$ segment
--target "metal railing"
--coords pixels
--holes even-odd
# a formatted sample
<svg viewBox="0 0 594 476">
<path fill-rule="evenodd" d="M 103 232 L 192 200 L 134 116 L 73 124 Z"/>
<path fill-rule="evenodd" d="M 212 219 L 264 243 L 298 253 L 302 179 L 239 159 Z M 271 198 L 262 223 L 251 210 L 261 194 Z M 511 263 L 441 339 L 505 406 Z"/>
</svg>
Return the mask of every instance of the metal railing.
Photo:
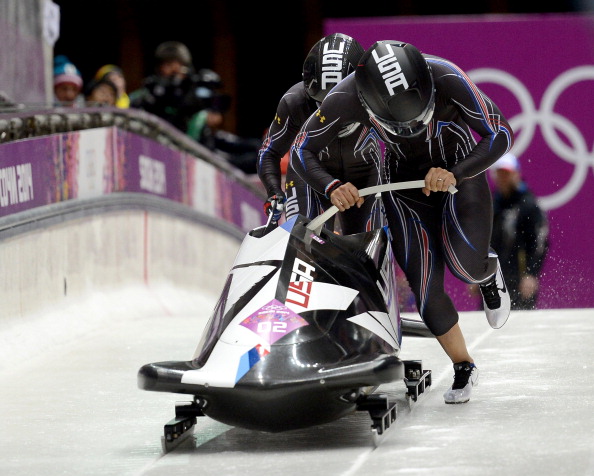
<svg viewBox="0 0 594 476">
<path fill-rule="evenodd" d="M 73 131 L 112 126 L 149 138 L 163 145 L 188 153 L 217 167 L 243 184 L 256 195 L 265 199 L 264 189 L 256 185 L 244 172 L 230 164 L 225 157 L 218 155 L 157 116 L 138 109 L 122 109 L 111 107 L 97 107 L 73 108 L 63 107 L 38 109 L 33 106 L 12 105 L 0 109 L 0 144 L 13 141 Z"/>
</svg>

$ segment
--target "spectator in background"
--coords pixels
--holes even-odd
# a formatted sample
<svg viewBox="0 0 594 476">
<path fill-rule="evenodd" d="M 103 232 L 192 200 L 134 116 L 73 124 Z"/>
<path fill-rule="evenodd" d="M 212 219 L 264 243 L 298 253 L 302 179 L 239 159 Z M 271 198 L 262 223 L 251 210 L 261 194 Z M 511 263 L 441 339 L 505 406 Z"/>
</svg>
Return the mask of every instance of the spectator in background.
<svg viewBox="0 0 594 476">
<path fill-rule="evenodd" d="M 155 73 L 145 79 L 141 88 L 130 93 L 130 105 L 159 116 L 209 149 L 224 157 L 227 161 L 247 174 L 255 174 L 258 149 L 260 145 L 260 140 L 240 137 L 222 129 L 224 116 L 230 105 L 230 97 L 218 92 L 222 85 L 220 76 L 212 70 L 205 68 L 195 71 L 192 62 L 192 56 L 186 45 L 177 41 L 166 41 L 158 46 L 155 52 Z"/>
<path fill-rule="evenodd" d="M 522 178 L 519 159 L 509 152 L 491 166 L 491 176 L 495 184 L 494 197 L 494 215 L 492 239 L 492 247 L 497 251 L 505 281 L 511 296 L 511 310 L 529 310 L 536 309 L 539 291 L 539 277 L 548 249 L 548 219 L 545 212 L 541 209 L 535 196 Z"/>
<path fill-rule="evenodd" d="M 122 69 L 115 65 L 111 64 L 107 64 L 99 68 L 94 77 L 95 82 L 103 79 L 107 79 L 117 87 L 117 96 L 115 106 L 119 108 L 125 109 L 130 107 L 130 99 L 127 93 L 126 80 Z"/>
<path fill-rule="evenodd" d="M 111 81 L 104 76 L 100 80 L 95 79 L 90 82 L 87 87 L 85 93 L 85 97 L 87 106 L 110 106 L 115 107 L 118 95 L 118 87 Z"/>
<path fill-rule="evenodd" d="M 187 133 L 189 124 L 196 114 L 205 111 L 205 117 L 203 121 L 203 127 L 217 127 L 221 125 L 223 120 L 222 112 L 213 99 L 215 95 L 214 91 L 220 87 L 221 83 L 219 75 L 210 69 L 201 69 L 196 73 L 193 68 L 191 53 L 185 44 L 175 41 L 167 41 L 162 43 L 156 48 L 154 57 L 155 67 L 155 73 L 144 79 L 142 88 L 130 93 L 130 106 L 142 109 L 158 116 L 167 121 L 183 132 Z M 195 133 L 197 140 L 201 141 L 203 129 Z"/>
<path fill-rule="evenodd" d="M 83 86 L 83 79 L 77 67 L 64 55 L 59 55 L 54 58 L 54 101 L 56 106 L 75 107 L 84 105 L 84 98 L 81 93 Z"/>
</svg>

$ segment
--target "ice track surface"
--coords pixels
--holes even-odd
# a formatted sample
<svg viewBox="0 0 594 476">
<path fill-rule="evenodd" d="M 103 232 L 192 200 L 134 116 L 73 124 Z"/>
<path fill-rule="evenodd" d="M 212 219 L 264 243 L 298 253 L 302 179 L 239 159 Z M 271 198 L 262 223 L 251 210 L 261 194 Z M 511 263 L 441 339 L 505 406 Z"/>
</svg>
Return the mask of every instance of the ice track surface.
<svg viewBox="0 0 594 476">
<path fill-rule="evenodd" d="M 422 359 L 424 368 L 432 370 L 433 387 L 410 406 L 406 403 L 404 383 L 398 382 L 380 389 L 398 401 L 398 418 L 378 447 L 373 445 L 368 412 L 358 412 L 326 425 L 282 433 L 265 433 L 230 427 L 201 416 L 191 436 L 172 452 L 163 453 L 161 443 L 163 425 L 174 417 L 175 401 L 189 401 L 188 396 L 139 390 L 136 383 L 137 370 L 146 363 L 167 360 L 190 360 L 218 296 L 203 296 L 164 286 L 148 289 L 142 286 L 93 296 L 68 308 L 0 330 L 1 425 L 0 440 L 0 474 L 4 476 L 47 475 L 105 476 L 156 475 L 423 475 L 452 476 L 523 475 L 594 475 L 594 309 L 514 312 L 502 330 L 491 330 L 482 312 L 463 313 L 460 322 L 480 371 L 479 382 L 468 405 L 445 405 L 442 396 L 454 377 L 451 366 L 435 339 L 404 337 L 402 359 Z"/>
</svg>

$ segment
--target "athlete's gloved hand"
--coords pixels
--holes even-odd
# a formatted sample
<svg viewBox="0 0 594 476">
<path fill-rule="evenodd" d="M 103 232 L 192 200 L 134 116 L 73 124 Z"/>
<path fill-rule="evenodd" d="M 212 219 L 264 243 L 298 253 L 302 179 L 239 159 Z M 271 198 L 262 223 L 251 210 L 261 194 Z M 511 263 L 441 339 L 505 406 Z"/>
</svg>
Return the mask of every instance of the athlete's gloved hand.
<svg viewBox="0 0 594 476">
<path fill-rule="evenodd" d="M 271 221 L 277 223 L 280 219 L 284 210 L 285 205 L 286 201 L 286 196 L 284 192 L 278 190 L 275 194 L 270 196 L 267 200 L 264 205 L 264 210 L 267 216 L 268 215 L 272 214 Z"/>
</svg>

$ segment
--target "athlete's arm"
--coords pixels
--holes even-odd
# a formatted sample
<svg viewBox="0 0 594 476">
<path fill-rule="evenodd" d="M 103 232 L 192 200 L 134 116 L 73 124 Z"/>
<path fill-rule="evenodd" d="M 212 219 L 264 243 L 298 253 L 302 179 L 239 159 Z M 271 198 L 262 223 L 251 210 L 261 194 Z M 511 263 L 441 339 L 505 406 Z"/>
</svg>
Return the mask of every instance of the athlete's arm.
<svg viewBox="0 0 594 476">
<path fill-rule="evenodd" d="M 336 139 L 343 128 L 355 122 L 365 122 L 368 117 L 358 99 L 354 83 L 354 75 L 350 74 L 326 96 L 319 109 L 308 118 L 298 135 L 291 149 L 291 165 L 299 176 L 310 186 L 319 193 L 330 198 L 332 191 L 344 184 L 327 172 L 320 158 L 320 154 L 330 143 Z"/>
<path fill-rule="evenodd" d="M 281 99 L 278 104 L 275 116 L 269 127 L 258 154 L 257 167 L 258 175 L 266 189 L 268 196 L 276 195 L 282 191 L 281 180 L 282 176 L 280 163 L 283 157 L 289 150 L 305 119 L 310 114 L 314 107 L 307 102 L 303 87 L 303 83 L 299 82 L 290 88 Z"/>
<path fill-rule="evenodd" d="M 479 137 L 478 143 L 468 155 L 451 169 L 459 183 L 466 178 L 472 177 L 488 169 L 497 159 L 510 150 L 514 140 L 514 134 L 507 120 L 495 103 L 475 85 L 465 73 L 454 64 L 446 60 L 434 58 L 428 60 L 436 73 L 435 78 L 437 87 L 447 95 L 449 102 L 457 108 L 461 117 Z"/>
</svg>

